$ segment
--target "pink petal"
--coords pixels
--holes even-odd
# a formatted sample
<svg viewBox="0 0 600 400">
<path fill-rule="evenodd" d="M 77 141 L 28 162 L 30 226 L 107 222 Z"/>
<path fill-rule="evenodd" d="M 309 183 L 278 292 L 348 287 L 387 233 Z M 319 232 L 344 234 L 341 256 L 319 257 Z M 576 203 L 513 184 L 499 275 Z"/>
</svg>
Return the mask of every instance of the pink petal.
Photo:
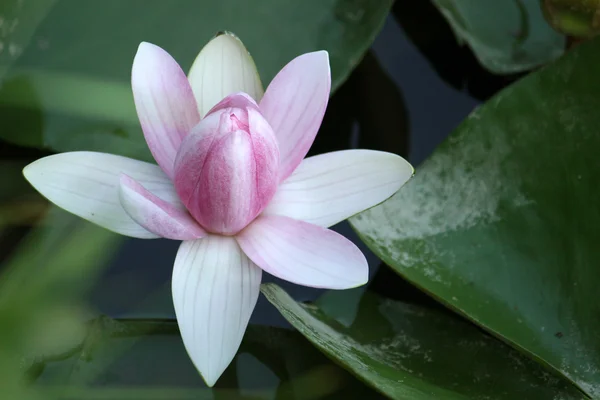
<svg viewBox="0 0 600 400">
<path fill-rule="evenodd" d="M 254 160 L 257 172 L 256 179 L 256 200 L 260 205 L 261 212 L 268 204 L 277 190 L 278 175 L 279 171 L 280 155 L 276 138 L 270 125 L 257 109 L 247 108 L 249 129 L 251 135 Z"/>
<path fill-rule="evenodd" d="M 259 108 L 254 99 L 247 94 L 243 92 L 240 92 L 233 94 L 226 97 L 209 110 L 208 115 L 222 109 L 235 107 L 236 108 L 250 108 L 257 109 Z"/>
<path fill-rule="evenodd" d="M 297 284 L 319 288 L 344 289 L 355 287 L 365 284 L 368 279 L 368 264 L 363 254 L 353 243 L 341 235 L 328 229 L 304 222 L 281 216 L 261 216 L 236 236 L 244 253 L 255 263 L 265 271 L 280 278 Z"/>
<path fill-rule="evenodd" d="M 195 98 L 186 76 L 177 63 L 168 53 L 159 47 L 149 43 L 142 42 L 139 47 L 133 63 L 132 72 L 132 86 L 137 113 L 149 148 L 157 162 L 168 176 L 174 178 L 174 161 L 182 140 L 200 120 Z"/>
<path fill-rule="evenodd" d="M 391 153 L 368 150 L 347 150 L 318 155 L 304 159 L 291 176 L 280 185 L 275 195 L 262 214 L 287 216 L 325 227 L 331 226 L 373 206 L 389 198 L 407 182 L 413 174 L 413 167 L 401 157 Z"/>
<path fill-rule="evenodd" d="M 183 342 L 190 357 L 209 387 L 214 384 L 233 359 L 239 347 L 258 297 L 262 271 L 245 256 L 234 239 L 230 237 L 210 235 L 208 237 L 194 241 L 186 241 L 181 244 L 175 260 L 172 282 L 172 293 L 175 311 Z"/>
<path fill-rule="evenodd" d="M 307 153 L 312 144 L 320 126 L 324 115 L 330 93 L 331 81 L 328 54 L 325 50 L 299 56 L 286 65 L 275 77 L 268 87 L 260 103 L 260 110 L 273 129 L 277 138 L 280 150 L 281 162 L 279 177 L 280 182 L 287 178 L 300 163 Z"/>
<path fill-rule="evenodd" d="M 184 141 L 176 161 L 175 185 L 181 199 L 195 219 L 208 231 L 228 235 L 237 233 L 256 217 L 266 206 L 276 191 L 279 156 L 276 140 L 269 125 L 255 108 L 220 108 L 205 117 Z"/>
<path fill-rule="evenodd" d="M 255 194 L 257 169 L 253 160 L 251 137 L 246 133 L 239 130 L 225 136 L 214 145 L 206 158 L 206 162 L 202 167 L 202 171 L 198 187 L 192 201 L 196 206 L 192 210 L 197 212 L 194 216 L 212 232 L 226 234 L 233 234 L 244 228 L 258 213 L 261 208 L 257 202 Z"/>
<path fill-rule="evenodd" d="M 206 236 L 206 232 L 196 223 L 186 210 L 178 207 L 159 198 L 147 190 L 139 183 L 129 176 L 122 174 L 120 180 L 120 200 L 124 209 L 130 217 L 140 225 L 149 231 L 164 238 L 179 240 L 191 240 L 200 238 Z"/>
</svg>

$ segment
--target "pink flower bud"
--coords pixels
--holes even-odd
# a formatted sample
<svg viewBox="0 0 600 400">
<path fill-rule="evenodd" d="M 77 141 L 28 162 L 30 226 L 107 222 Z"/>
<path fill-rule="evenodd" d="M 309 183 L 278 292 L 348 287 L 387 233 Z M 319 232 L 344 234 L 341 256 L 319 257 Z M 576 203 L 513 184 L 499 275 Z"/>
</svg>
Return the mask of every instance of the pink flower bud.
<svg viewBox="0 0 600 400">
<path fill-rule="evenodd" d="M 175 187 L 180 198 L 194 218 L 208 231 L 226 235 L 234 235 L 247 226 L 267 205 L 275 193 L 278 183 L 279 161 L 279 149 L 272 129 L 260 112 L 255 102 L 245 94 L 234 94 L 226 98 L 214 107 L 183 141 L 175 160 Z"/>
</svg>

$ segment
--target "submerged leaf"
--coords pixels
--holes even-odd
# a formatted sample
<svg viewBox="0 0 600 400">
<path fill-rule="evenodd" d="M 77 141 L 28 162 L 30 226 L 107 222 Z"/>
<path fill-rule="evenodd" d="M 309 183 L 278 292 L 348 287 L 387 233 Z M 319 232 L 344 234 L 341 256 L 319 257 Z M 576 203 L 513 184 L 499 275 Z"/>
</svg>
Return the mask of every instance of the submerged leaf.
<svg viewBox="0 0 600 400">
<path fill-rule="evenodd" d="M 528 70 L 547 63 L 557 58 L 563 53 L 565 46 L 565 37 L 551 28 L 545 20 L 542 13 L 539 0 L 506 0 L 502 1 L 492 0 L 434 0 L 434 4 L 438 7 L 453 29 L 458 40 L 466 42 L 472 49 L 482 65 L 494 73 L 507 74 Z"/>
</svg>

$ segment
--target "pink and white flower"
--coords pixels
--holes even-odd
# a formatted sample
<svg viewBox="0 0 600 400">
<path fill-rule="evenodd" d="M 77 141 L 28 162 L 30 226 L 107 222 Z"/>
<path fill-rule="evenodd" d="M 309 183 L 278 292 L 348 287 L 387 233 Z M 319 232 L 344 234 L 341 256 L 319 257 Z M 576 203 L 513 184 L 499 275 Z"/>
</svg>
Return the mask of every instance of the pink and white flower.
<svg viewBox="0 0 600 400">
<path fill-rule="evenodd" d="M 25 168 L 24 175 L 35 188 L 59 207 L 110 230 L 131 237 L 146 239 L 159 237 L 183 241 L 175 259 L 172 283 L 173 301 L 183 341 L 190 357 L 208 385 L 212 386 L 232 360 L 239 346 L 258 297 L 262 271 L 297 284 L 321 288 L 344 289 L 366 284 L 368 277 L 368 267 L 364 256 L 352 242 L 327 228 L 385 200 L 397 191 L 414 174 L 411 165 L 400 157 L 390 153 L 366 150 L 347 150 L 305 158 L 321 124 L 330 94 L 330 73 L 328 53 L 323 51 L 304 54 L 294 59 L 277 74 L 264 93 L 252 59 L 236 36 L 225 34 L 214 39 L 200 53 L 187 77 L 173 58 L 159 47 L 145 42 L 140 45 L 133 64 L 132 85 L 136 107 L 146 141 L 158 165 L 110 154 L 90 152 L 73 152 L 54 155 L 36 161 Z"/>
</svg>

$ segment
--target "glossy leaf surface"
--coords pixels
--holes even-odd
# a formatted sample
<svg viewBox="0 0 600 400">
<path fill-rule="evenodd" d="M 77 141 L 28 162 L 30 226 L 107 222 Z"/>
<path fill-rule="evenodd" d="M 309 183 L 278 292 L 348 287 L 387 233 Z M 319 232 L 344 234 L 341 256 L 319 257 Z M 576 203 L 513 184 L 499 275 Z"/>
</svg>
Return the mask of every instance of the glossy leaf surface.
<svg viewBox="0 0 600 400">
<path fill-rule="evenodd" d="M 560 398 L 565 399 L 584 399 L 575 387 L 549 374 L 542 368 L 499 341 L 485 334 L 469 323 L 428 308 L 380 298 L 368 293 L 361 300 L 357 316 L 350 326 L 346 327 L 314 305 L 306 305 L 296 302 L 277 285 L 269 284 L 262 287 L 262 291 L 288 321 L 324 353 L 381 392 L 394 399 L 428 400 L 433 398 L 448 399 L 513 399 L 517 398 L 538 399 Z"/>
<path fill-rule="evenodd" d="M 568 377 L 590 396 L 600 396 L 600 304 L 597 299 L 600 276 L 600 249 L 597 244 L 600 237 L 600 197 L 598 152 L 600 139 L 596 132 L 600 122 L 599 105 L 600 81 L 596 67 L 600 62 L 600 41 L 594 40 L 577 47 L 554 64 L 521 80 L 498 94 L 464 121 L 417 171 L 415 177 L 387 202 L 354 218 L 351 222 L 370 248 L 405 278 L 491 332 Z"/>
</svg>

